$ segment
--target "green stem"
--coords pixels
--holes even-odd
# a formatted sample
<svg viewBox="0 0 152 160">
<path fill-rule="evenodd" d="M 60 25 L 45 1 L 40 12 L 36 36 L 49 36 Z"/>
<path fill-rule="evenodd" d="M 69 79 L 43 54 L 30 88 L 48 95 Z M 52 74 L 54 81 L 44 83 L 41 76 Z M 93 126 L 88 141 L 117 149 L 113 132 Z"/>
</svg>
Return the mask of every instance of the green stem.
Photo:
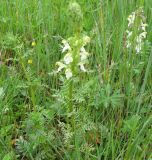
<svg viewBox="0 0 152 160">
<path fill-rule="evenodd" d="M 69 111 L 70 113 L 73 112 L 73 100 L 72 102 L 73 98 L 73 81 L 71 80 L 69 84 Z M 75 129 L 75 120 L 74 115 L 72 115 L 71 120 L 72 128 L 74 132 Z"/>
<path fill-rule="evenodd" d="M 73 110 L 73 105 L 72 101 L 73 95 L 73 81 L 71 80 L 69 84 L 69 111 L 72 112 Z"/>
<path fill-rule="evenodd" d="M 30 81 L 30 77 L 27 72 L 23 61 L 21 57 L 18 58 L 20 58 L 20 62 L 24 73 L 25 75 L 25 77 L 29 83 Z M 36 107 L 35 102 L 35 94 L 33 89 L 31 85 L 29 91 L 30 92 L 32 104 L 33 106 L 34 111 L 35 109 L 35 105 Z"/>
</svg>

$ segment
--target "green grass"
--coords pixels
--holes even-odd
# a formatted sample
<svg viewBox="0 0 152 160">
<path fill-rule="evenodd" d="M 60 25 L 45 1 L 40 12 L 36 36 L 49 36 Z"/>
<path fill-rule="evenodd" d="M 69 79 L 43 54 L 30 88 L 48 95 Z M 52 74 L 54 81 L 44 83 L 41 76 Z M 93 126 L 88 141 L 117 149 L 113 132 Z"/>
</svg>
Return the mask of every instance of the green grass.
<svg viewBox="0 0 152 160">
<path fill-rule="evenodd" d="M 83 20 L 78 23 L 74 22 L 68 9 L 70 0 L 34 0 L 30 1 L 16 0 L 0 0 L 0 9 L 0 160 L 68 160 L 152 160 L 152 51 L 152 0 L 77 0 L 81 8 L 83 15 Z M 56 69 L 55 63 L 60 60 L 64 56 L 61 52 L 61 44 L 62 38 L 67 39 L 77 34 L 86 34 L 92 39 L 90 43 L 85 49 L 90 53 L 88 67 L 89 73 L 77 73 L 75 77 L 71 80 L 66 80 L 64 74 L 53 74 Z M 143 5 L 147 26 L 147 34 L 141 54 L 136 54 L 134 50 L 125 48 L 126 38 L 126 32 L 128 23 L 127 19 L 130 14 Z M 134 27 L 135 36 L 137 35 L 138 29 Z M 81 33 L 77 33 L 77 29 L 81 29 Z M 32 46 L 32 42 L 36 42 L 36 46 Z M 28 60 L 32 60 L 32 64 L 28 64 Z"/>
</svg>

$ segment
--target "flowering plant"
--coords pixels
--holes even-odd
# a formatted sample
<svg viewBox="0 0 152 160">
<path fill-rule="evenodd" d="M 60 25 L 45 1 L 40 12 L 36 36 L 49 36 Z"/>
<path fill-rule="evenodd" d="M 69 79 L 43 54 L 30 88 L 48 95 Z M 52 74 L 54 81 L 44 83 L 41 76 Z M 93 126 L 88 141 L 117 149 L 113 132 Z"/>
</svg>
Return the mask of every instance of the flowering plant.
<svg viewBox="0 0 152 160">
<path fill-rule="evenodd" d="M 128 29 L 126 31 L 127 36 L 126 37 L 127 39 L 126 44 L 126 48 L 133 48 L 131 49 L 135 50 L 136 54 L 139 54 L 142 50 L 143 45 L 144 43 L 144 39 L 145 39 L 147 34 L 146 29 L 146 28 L 148 25 L 146 23 L 146 19 L 144 15 L 144 12 L 142 7 L 139 8 L 139 9 L 134 12 L 133 12 L 129 15 L 127 21 L 128 19 Z"/>
<path fill-rule="evenodd" d="M 58 73 L 64 70 L 65 75 L 67 79 L 68 80 L 74 76 L 76 76 L 79 72 L 79 71 L 83 72 L 87 72 L 87 69 L 85 67 L 88 61 L 88 59 L 89 53 L 86 51 L 85 46 L 90 42 L 90 38 L 87 36 L 83 36 L 80 38 L 76 37 L 78 36 L 73 36 L 75 37 L 72 37 L 67 40 L 63 39 L 62 42 L 63 46 L 62 47 L 62 53 L 66 54 L 62 57 L 64 58 L 57 62 L 56 63 L 57 67 L 58 65 L 57 73 Z"/>
</svg>

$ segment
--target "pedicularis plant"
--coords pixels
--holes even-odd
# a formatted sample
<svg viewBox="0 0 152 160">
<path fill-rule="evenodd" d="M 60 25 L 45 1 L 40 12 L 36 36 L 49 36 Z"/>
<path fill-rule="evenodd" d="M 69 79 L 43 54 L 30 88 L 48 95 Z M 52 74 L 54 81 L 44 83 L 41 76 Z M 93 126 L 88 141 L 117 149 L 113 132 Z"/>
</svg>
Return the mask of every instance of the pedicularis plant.
<svg viewBox="0 0 152 160">
<path fill-rule="evenodd" d="M 63 45 L 62 52 L 62 53 L 66 55 L 64 55 L 63 59 L 58 62 L 56 62 L 56 64 L 58 67 L 57 73 L 61 73 L 63 71 L 65 74 L 67 81 L 69 81 L 69 99 L 70 103 L 69 106 L 69 110 L 72 111 L 72 101 L 73 83 L 75 78 L 80 76 L 80 72 L 86 73 L 87 71 L 86 67 L 88 63 L 88 59 L 89 53 L 85 50 L 85 46 L 90 42 L 90 38 L 88 36 L 84 36 L 80 37 L 76 35 L 77 36 L 71 37 L 67 40 L 62 40 Z"/>
<path fill-rule="evenodd" d="M 73 20 L 74 35 L 66 40 L 67 39 L 63 39 L 62 42 L 62 51 L 63 57 L 60 61 L 56 62 L 56 65 L 58 68 L 56 72 L 57 73 L 59 74 L 64 73 L 66 79 L 64 83 L 68 83 L 68 104 L 67 113 L 70 112 L 72 112 L 74 110 L 73 105 L 73 87 L 75 86 L 74 83 L 76 78 L 80 78 L 80 74 L 83 73 L 87 73 L 88 69 L 87 68 L 88 62 L 88 58 L 89 54 L 86 50 L 86 45 L 90 43 L 90 37 L 86 36 L 88 35 L 84 35 L 80 32 L 81 30 L 81 23 L 83 16 L 80 6 L 76 3 L 74 2 L 69 5 L 69 10 L 71 14 L 70 13 L 72 22 Z"/>
<path fill-rule="evenodd" d="M 146 29 L 148 25 L 146 22 L 146 18 L 144 14 L 143 8 L 141 6 L 140 8 L 130 14 L 127 19 L 128 21 L 128 28 L 126 32 L 127 34 L 127 40 L 126 45 L 127 49 L 131 49 L 137 54 L 139 54 L 143 49 L 144 41 L 146 38 L 147 34 Z"/>
</svg>

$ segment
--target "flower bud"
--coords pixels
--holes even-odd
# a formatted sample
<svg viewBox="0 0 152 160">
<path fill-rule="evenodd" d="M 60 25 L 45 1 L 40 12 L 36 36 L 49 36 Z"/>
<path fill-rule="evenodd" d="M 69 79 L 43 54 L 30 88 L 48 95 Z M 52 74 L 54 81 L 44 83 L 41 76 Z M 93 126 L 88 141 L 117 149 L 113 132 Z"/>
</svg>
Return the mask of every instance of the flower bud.
<svg viewBox="0 0 152 160">
<path fill-rule="evenodd" d="M 80 22 L 83 18 L 83 13 L 82 13 L 80 5 L 76 2 L 73 2 L 69 4 L 69 13 L 71 17 L 73 20 L 73 21 L 78 22 Z"/>
</svg>

